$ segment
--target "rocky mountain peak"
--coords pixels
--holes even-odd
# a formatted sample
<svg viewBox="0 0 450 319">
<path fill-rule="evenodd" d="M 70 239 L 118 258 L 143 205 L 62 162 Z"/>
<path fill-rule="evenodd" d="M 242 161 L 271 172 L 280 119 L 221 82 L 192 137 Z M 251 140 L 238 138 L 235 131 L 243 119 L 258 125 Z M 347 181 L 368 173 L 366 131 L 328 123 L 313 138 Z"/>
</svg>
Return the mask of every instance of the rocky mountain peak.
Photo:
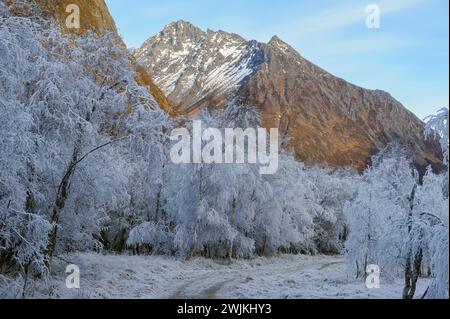
<svg viewBox="0 0 450 319">
<path fill-rule="evenodd" d="M 278 36 L 274 35 L 269 41 L 267 44 L 270 46 L 281 47 L 285 46 L 291 48 L 288 44 L 279 38 Z"/>
<path fill-rule="evenodd" d="M 267 44 L 267 47 L 273 50 L 278 50 L 281 54 L 285 54 L 286 56 L 293 55 L 298 56 L 296 57 L 301 57 L 299 53 L 292 47 L 287 43 L 282 40 L 277 36 L 273 36 Z"/>
<path fill-rule="evenodd" d="M 166 25 L 164 29 L 171 29 L 182 30 L 185 28 L 193 28 L 198 29 L 198 28 L 189 22 L 182 19 L 176 21 L 174 21 Z"/>
<path fill-rule="evenodd" d="M 225 97 L 231 92 L 236 90 L 251 74 L 255 72 L 261 61 L 262 51 L 262 46 L 254 41 L 249 42 L 239 35 L 222 31 L 202 30 L 185 21 L 177 21 L 166 26 L 163 31 L 147 40 L 141 48 L 136 51 L 136 58 L 150 73 L 155 75 L 155 80 L 169 97 L 183 111 L 190 111 L 198 104 L 210 98 L 213 94 Z"/>
<path fill-rule="evenodd" d="M 159 36 L 171 42 L 171 43 L 175 43 L 185 41 L 189 39 L 196 41 L 200 40 L 204 36 L 204 32 L 200 29 L 192 24 L 183 20 L 179 20 L 166 25 L 164 28 L 158 35 Z"/>
</svg>

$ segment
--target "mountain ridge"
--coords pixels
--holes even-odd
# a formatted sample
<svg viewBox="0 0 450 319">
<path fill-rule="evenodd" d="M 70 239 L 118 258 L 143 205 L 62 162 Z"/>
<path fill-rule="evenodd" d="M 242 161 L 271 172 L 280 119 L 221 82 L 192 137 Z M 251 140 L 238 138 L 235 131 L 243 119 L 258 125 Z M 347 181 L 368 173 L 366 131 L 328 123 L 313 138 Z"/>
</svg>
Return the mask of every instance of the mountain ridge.
<svg viewBox="0 0 450 319">
<path fill-rule="evenodd" d="M 154 80 L 182 114 L 195 115 L 205 107 L 222 108 L 232 100 L 258 107 L 261 113 L 263 127 L 279 127 L 282 135 L 288 135 L 292 140 L 285 147 L 307 164 L 318 164 L 337 167 L 353 167 L 362 172 L 370 163 L 371 157 L 391 142 L 397 141 L 406 146 L 414 156 L 414 160 L 419 166 L 440 165 L 440 151 L 436 143 L 424 141 L 423 122 L 388 93 L 380 90 L 365 89 L 335 76 L 307 60 L 291 46 L 275 35 L 268 43 L 261 43 L 254 40 L 248 41 L 241 36 L 223 31 L 202 30 L 189 22 L 180 20 L 166 25 L 162 31 L 150 38 L 135 52 L 136 60 L 149 72 L 156 75 Z"/>
</svg>

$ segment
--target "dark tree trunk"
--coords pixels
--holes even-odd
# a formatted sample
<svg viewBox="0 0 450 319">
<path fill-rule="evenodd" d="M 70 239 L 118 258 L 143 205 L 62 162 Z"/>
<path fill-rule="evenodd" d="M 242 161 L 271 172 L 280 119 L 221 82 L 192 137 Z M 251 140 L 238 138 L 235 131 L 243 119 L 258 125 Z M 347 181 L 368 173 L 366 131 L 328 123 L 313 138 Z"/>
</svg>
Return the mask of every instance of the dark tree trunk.
<svg viewBox="0 0 450 319">
<path fill-rule="evenodd" d="M 46 255 L 48 264 L 55 253 L 56 248 L 57 238 L 57 234 L 59 225 L 60 215 L 66 204 L 69 193 L 70 180 L 75 170 L 77 164 L 78 158 L 78 148 L 75 148 L 72 156 L 72 160 L 59 186 L 54 206 L 53 208 L 51 221 L 52 223 L 52 229 L 49 236 L 49 240 Z"/>
<path fill-rule="evenodd" d="M 406 258 L 405 275 L 405 285 L 403 293 L 403 299 L 413 299 L 416 291 L 417 282 L 421 274 L 422 263 L 423 257 L 423 253 L 421 249 L 419 249 L 415 253 L 411 247 Z M 412 230 L 412 222 L 414 206 L 414 202 L 417 188 L 417 185 L 415 185 L 408 200 L 409 200 L 410 204 L 408 232 L 410 236 Z"/>
<path fill-rule="evenodd" d="M 413 299 L 416 292 L 416 288 L 417 282 L 421 274 L 421 268 L 422 264 L 423 254 L 420 249 L 415 255 L 413 261 L 411 257 L 412 253 L 407 261 L 405 272 L 405 286 L 403 294 L 403 299 Z"/>
<path fill-rule="evenodd" d="M 124 137 L 109 142 L 95 148 L 88 152 L 83 156 L 79 157 L 80 150 L 79 143 L 74 147 L 74 149 L 71 162 L 59 186 L 55 201 L 54 207 L 53 208 L 51 221 L 52 223 L 52 229 L 49 235 L 49 240 L 46 251 L 46 264 L 48 268 L 52 258 L 54 254 L 56 249 L 58 228 L 59 224 L 60 216 L 66 204 L 69 195 L 70 187 L 70 182 L 73 175 L 78 165 L 90 155 L 94 153 L 107 146 L 127 138 L 128 137 Z"/>
</svg>

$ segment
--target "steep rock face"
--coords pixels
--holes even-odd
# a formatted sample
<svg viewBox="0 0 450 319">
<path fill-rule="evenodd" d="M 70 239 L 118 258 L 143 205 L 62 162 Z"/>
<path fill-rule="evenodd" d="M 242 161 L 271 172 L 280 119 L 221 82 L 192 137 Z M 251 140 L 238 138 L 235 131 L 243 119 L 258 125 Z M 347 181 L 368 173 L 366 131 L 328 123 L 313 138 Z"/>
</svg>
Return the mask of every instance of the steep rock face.
<svg viewBox="0 0 450 319">
<path fill-rule="evenodd" d="M 76 4 L 80 9 L 80 29 L 70 29 L 71 32 L 78 32 L 83 33 L 88 30 L 92 30 L 98 34 L 101 34 L 107 32 L 112 32 L 116 33 L 117 31 L 115 23 L 104 1 L 105 0 L 33 0 L 30 2 L 35 2 L 43 11 L 49 17 L 56 19 L 61 25 L 65 24 L 67 16 L 70 14 L 66 12 L 67 5 Z"/>
<path fill-rule="evenodd" d="M 104 0 L 31 0 L 29 1 L 36 4 L 48 18 L 54 19 L 61 24 L 63 32 L 70 34 L 80 35 L 90 30 L 94 31 L 98 35 L 102 35 L 106 33 L 111 32 L 117 35 L 117 40 L 122 47 L 126 50 L 126 46 L 118 34 L 114 20 L 110 14 Z M 153 81 L 151 77 L 145 69 L 135 64 L 135 61 L 131 61 L 134 66 L 137 75 L 136 79 L 139 84 L 147 88 L 161 108 L 169 113 L 173 113 L 169 101 L 164 94 Z M 66 9 L 69 4 L 74 4 L 78 6 L 80 10 L 80 29 L 69 29 L 65 27 L 66 19 L 70 13 L 66 13 Z M 15 0 L 7 0 L 12 3 Z"/>
<path fill-rule="evenodd" d="M 264 127 L 279 127 L 281 134 L 290 137 L 290 142 L 284 146 L 290 150 L 301 160 L 309 164 L 320 164 L 338 167 L 352 167 L 362 170 L 370 163 L 371 156 L 392 141 L 397 141 L 408 147 L 418 165 L 440 164 L 440 151 L 435 143 L 424 143 L 423 123 L 386 92 L 363 89 L 334 76 L 306 60 L 290 46 L 275 36 L 268 44 L 245 40 L 240 36 L 224 32 L 203 31 L 187 22 L 179 21 L 169 25 L 160 33 L 146 41 L 136 53 L 136 58 L 151 74 L 159 74 L 154 80 L 181 111 L 193 115 L 205 106 L 221 108 L 228 101 L 234 99 L 260 108 Z"/>
<path fill-rule="evenodd" d="M 275 37 L 264 48 L 264 62 L 240 93 L 249 102 L 260 106 L 263 111 L 264 125 L 268 127 L 278 127 L 292 139 L 288 147 L 302 160 L 308 163 L 320 163 L 335 166 L 351 166 L 362 169 L 368 164 L 373 153 L 382 149 L 391 141 L 397 141 L 408 147 L 416 156 L 416 160 L 419 165 L 425 165 L 430 162 L 439 163 L 437 148 L 424 144 L 423 123 L 386 92 L 367 90 L 351 84 L 332 75 L 304 59 L 293 48 Z"/>
<path fill-rule="evenodd" d="M 167 113 L 172 116 L 178 115 L 177 111 L 171 104 L 168 99 L 163 92 L 154 82 L 151 77 L 145 69 L 141 66 L 132 61 L 137 75 L 136 79 L 137 83 L 141 85 L 141 86 L 145 86 L 150 93 L 161 108 Z"/>
</svg>

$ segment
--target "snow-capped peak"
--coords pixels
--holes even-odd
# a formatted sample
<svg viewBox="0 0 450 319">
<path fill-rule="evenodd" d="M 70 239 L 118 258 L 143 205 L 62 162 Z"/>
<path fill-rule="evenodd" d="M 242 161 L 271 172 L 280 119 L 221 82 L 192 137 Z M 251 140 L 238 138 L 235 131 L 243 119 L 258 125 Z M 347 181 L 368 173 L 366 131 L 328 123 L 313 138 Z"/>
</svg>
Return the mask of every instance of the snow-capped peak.
<svg viewBox="0 0 450 319">
<path fill-rule="evenodd" d="M 233 91 L 243 81 L 249 76 L 254 73 L 259 65 L 257 58 L 262 46 L 254 41 L 249 42 L 238 35 L 222 31 L 215 31 L 208 29 L 206 32 L 185 21 L 181 20 L 167 25 L 162 32 L 146 41 L 142 47 L 136 52 L 137 61 L 148 69 L 153 76 L 155 81 L 172 100 L 179 101 L 183 100 L 184 104 L 193 104 L 205 98 L 212 92 L 227 94 Z"/>
</svg>

